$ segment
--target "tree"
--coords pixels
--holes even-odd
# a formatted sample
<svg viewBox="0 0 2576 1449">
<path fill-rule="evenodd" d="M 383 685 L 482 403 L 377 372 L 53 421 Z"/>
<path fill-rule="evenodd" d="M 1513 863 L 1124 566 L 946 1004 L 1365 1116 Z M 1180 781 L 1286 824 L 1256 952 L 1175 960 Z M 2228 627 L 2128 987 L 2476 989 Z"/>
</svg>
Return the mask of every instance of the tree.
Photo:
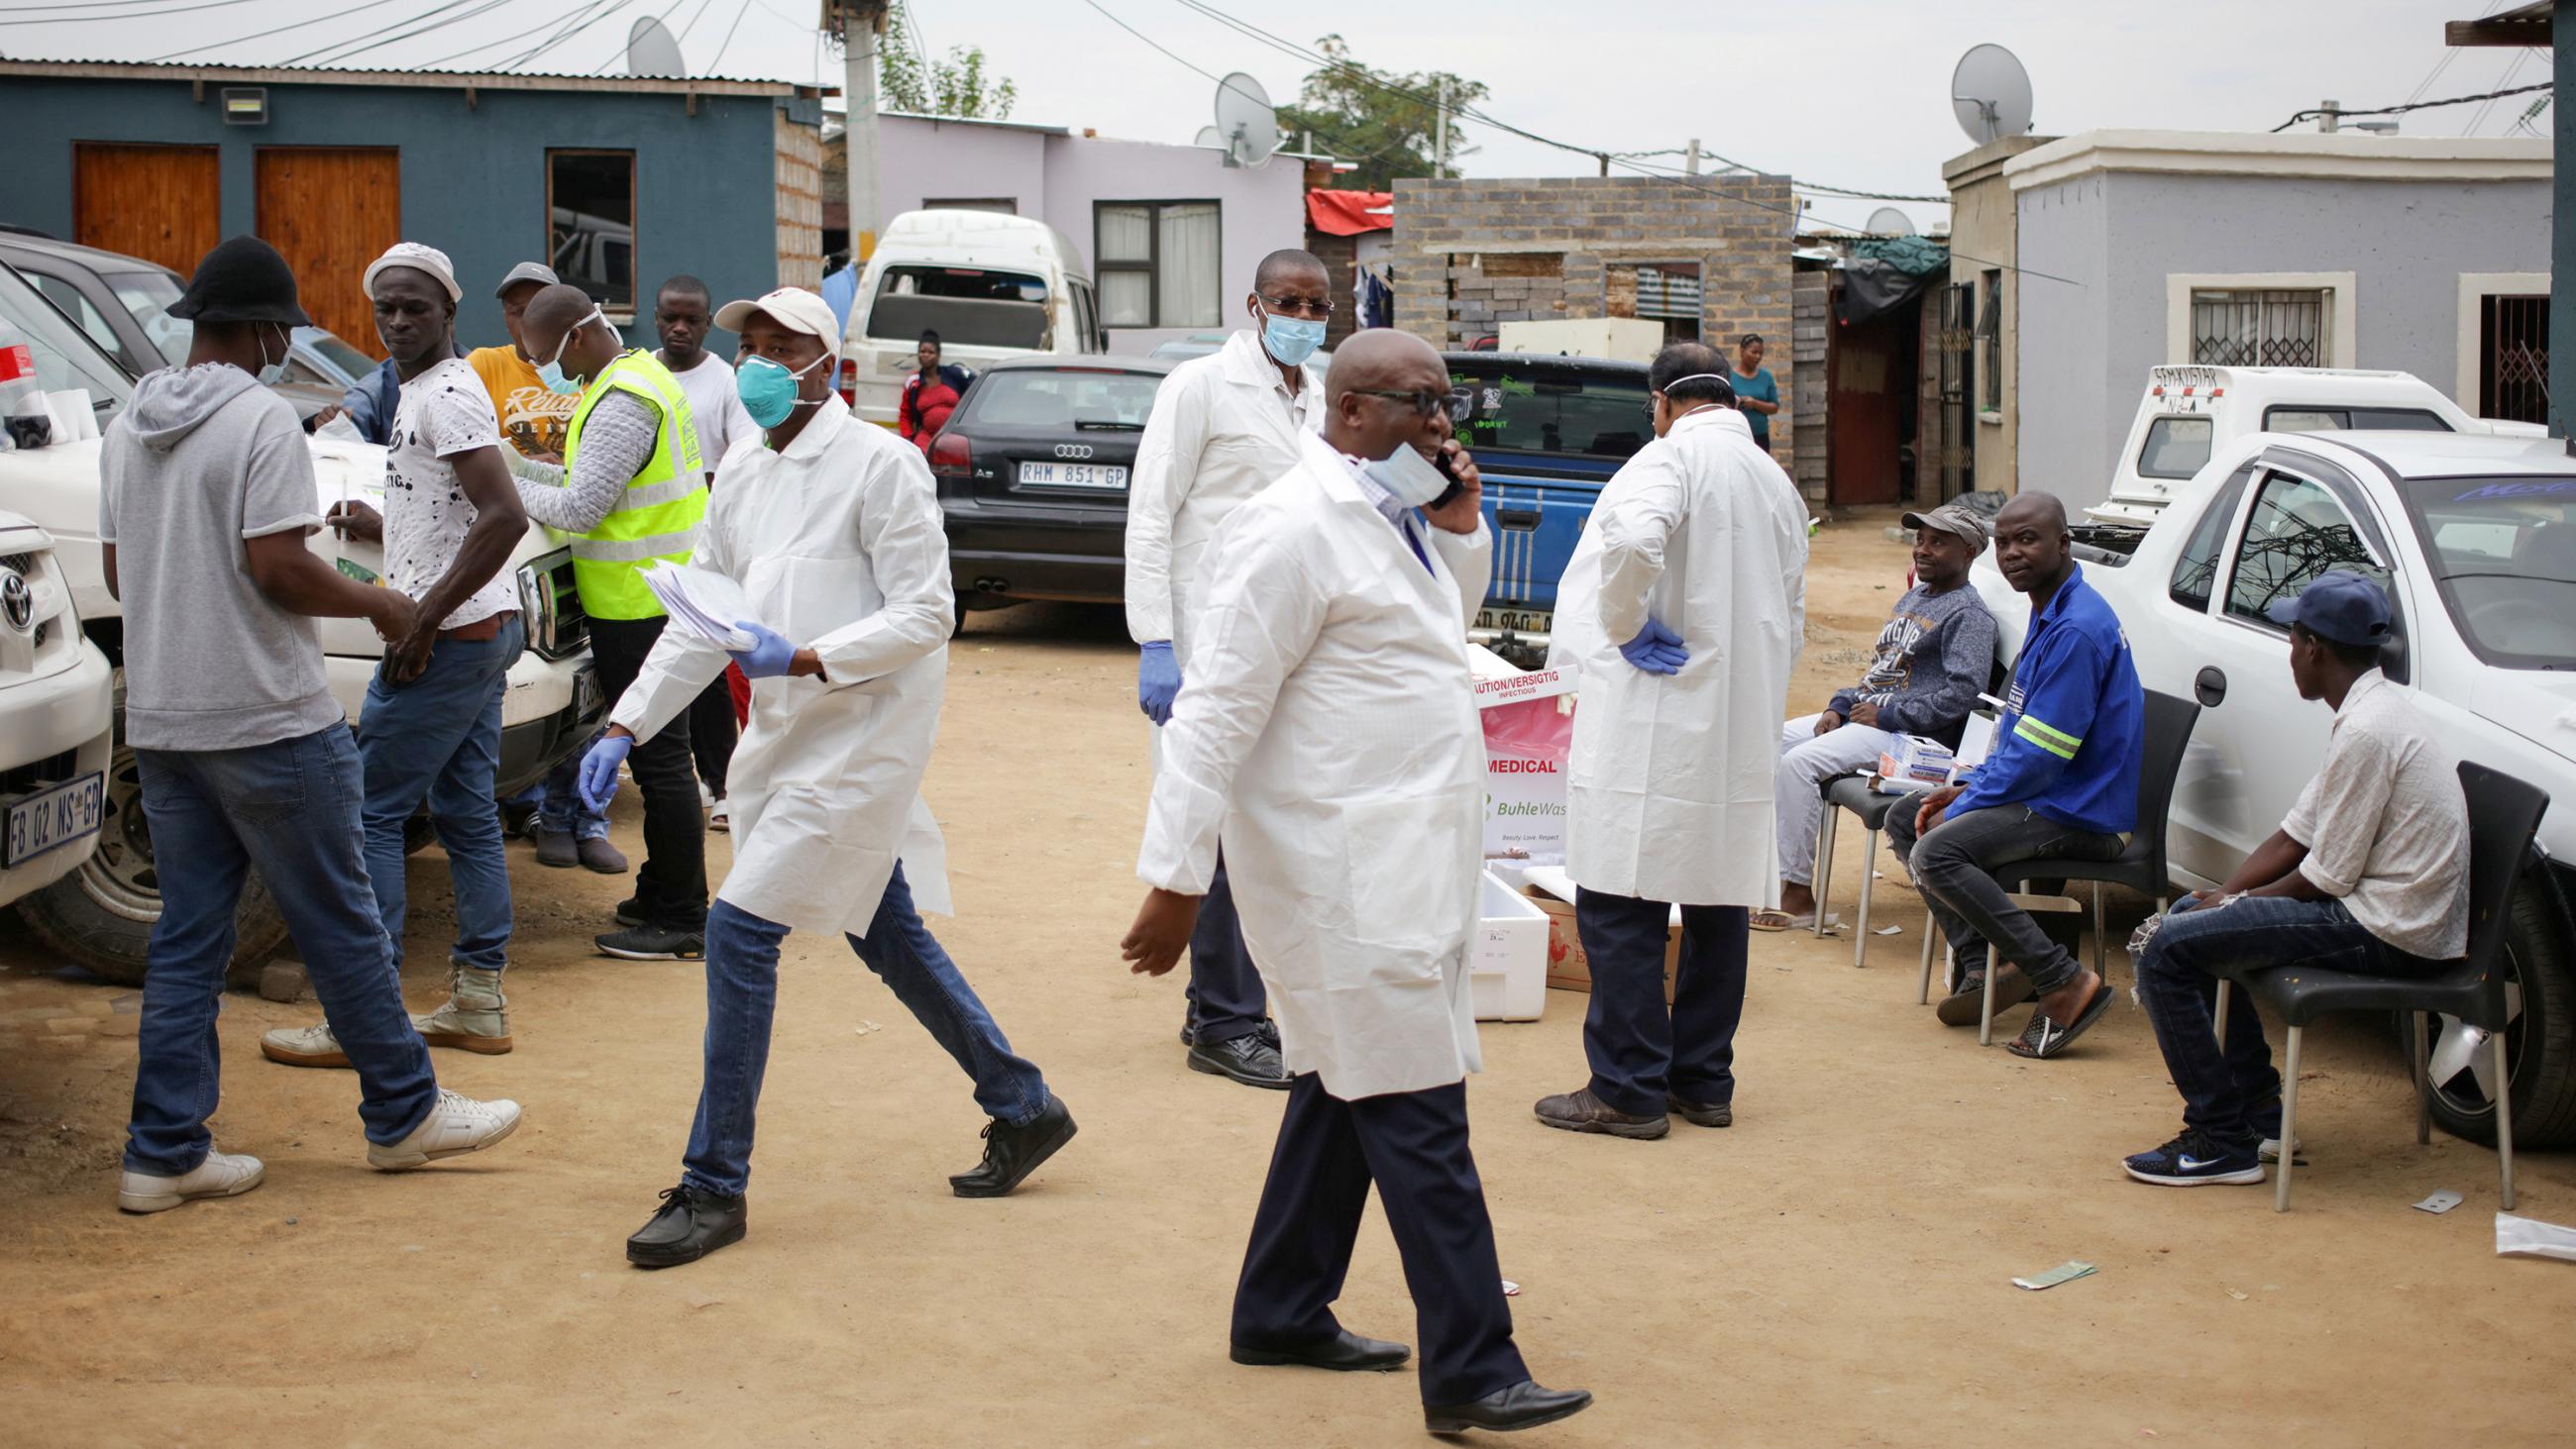
<svg viewBox="0 0 2576 1449">
<path fill-rule="evenodd" d="M 878 47 L 880 100 L 882 109 L 965 119 L 1005 120 L 1016 101 L 1016 86 L 1011 80 L 987 76 L 985 55 L 980 46 L 951 46 L 945 59 L 929 60 L 919 50 L 910 30 L 906 5 L 898 4 L 888 9 L 886 30 Z"/>
<path fill-rule="evenodd" d="M 1291 140 L 1311 130 L 1316 148 L 1359 165 L 1346 184 L 1358 189 L 1388 191 L 1394 178 L 1454 174 L 1457 160 L 1477 150 L 1464 143 L 1457 110 L 1489 95 L 1487 86 L 1446 72 L 1399 73 L 1372 69 L 1355 61 L 1341 35 L 1322 36 L 1314 47 L 1331 62 L 1305 77 L 1297 104 L 1278 108 L 1278 123 Z M 1438 97 L 1444 79 L 1451 113 L 1445 154 L 1434 157 Z"/>
</svg>

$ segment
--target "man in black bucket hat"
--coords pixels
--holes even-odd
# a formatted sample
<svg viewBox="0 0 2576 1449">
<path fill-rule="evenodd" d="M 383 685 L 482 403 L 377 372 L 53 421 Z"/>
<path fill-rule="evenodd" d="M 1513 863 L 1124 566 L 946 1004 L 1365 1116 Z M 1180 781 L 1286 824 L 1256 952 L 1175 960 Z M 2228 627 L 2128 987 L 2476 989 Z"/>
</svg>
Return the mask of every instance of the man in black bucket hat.
<svg viewBox="0 0 2576 1449">
<path fill-rule="evenodd" d="M 103 442 L 100 530 L 106 582 L 125 610 L 126 727 L 160 871 L 163 907 L 149 946 L 134 1098 L 118 1206 L 141 1214 L 257 1188 L 264 1174 L 257 1158 L 214 1151 L 206 1123 L 219 1100 L 215 1017 L 245 878 L 255 868 L 285 917 L 337 1041 L 359 1077 L 370 1165 L 391 1172 L 483 1147 L 510 1135 L 521 1117 L 515 1102 L 478 1102 L 438 1088 L 425 1045 L 410 1021 L 364 863 L 359 758 L 342 710 L 328 690 L 316 618 L 364 617 L 389 641 L 409 633 L 417 606 L 400 591 L 357 584 L 305 546 L 322 521 L 312 458 L 290 406 L 253 380 L 284 366 L 291 327 L 307 324 L 287 262 L 262 240 L 240 235 L 209 252 L 171 313 L 195 324 L 186 365 L 148 373 Z"/>
</svg>

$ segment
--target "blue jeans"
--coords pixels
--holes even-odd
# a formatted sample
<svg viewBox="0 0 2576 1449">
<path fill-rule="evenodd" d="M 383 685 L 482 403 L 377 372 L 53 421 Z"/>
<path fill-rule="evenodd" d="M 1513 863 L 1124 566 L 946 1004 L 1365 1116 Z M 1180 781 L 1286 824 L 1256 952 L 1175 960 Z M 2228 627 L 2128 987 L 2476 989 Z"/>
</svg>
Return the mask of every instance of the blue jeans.
<svg viewBox="0 0 2576 1449">
<path fill-rule="evenodd" d="M 2258 1138 L 2278 1134 L 2280 1084 L 2256 1009 L 2241 998 L 2232 1003 L 2225 1046 L 2214 1040 L 2214 993 L 2221 973 L 2232 969 L 2304 966 L 2392 977 L 2420 970 L 2420 965 L 2372 935 L 2340 900 L 2308 901 L 2246 896 L 2220 909 L 2169 914 L 2137 964 L 2139 1000 L 2149 1016 L 2172 1081 L 2184 1099 L 2184 1121 L 2222 1145 L 2250 1147 Z"/>
<path fill-rule="evenodd" d="M 605 839 L 610 832 L 606 814 L 594 811 L 581 799 L 578 789 L 579 771 L 583 757 L 598 738 L 597 734 L 554 766 L 540 784 L 528 788 L 515 798 L 517 803 L 538 805 L 537 830 L 553 834 L 572 833 L 580 840 Z"/>
<path fill-rule="evenodd" d="M 707 916 L 705 969 L 709 993 L 702 1092 L 684 1162 L 685 1182 L 719 1194 L 742 1194 L 747 1184 L 756 1108 L 766 1066 L 775 1004 L 778 949 L 790 930 L 718 899 Z M 847 937 L 855 952 L 974 1080 L 977 1103 L 987 1115 L 1018 1126 L 1044 1111 L 1050 1095 L 1038 1067 L 1017 1055 L 962 975 L 922 922 L 898 864 L 865 936 Z"/>
<path fill-rule="evenodd" d="M 1731 1104 L 1734 1087 L 1731 1046 L 1743 1012 L 1749 949 L 1749 909 L 1741 906 L 1683 906 L 1683 934 L 1672 1002 L 1664 1000 L 1663 963 L 1669 938 L 1670 904 L 1577 888 L 1576 923 L 1592 978 L 1584 1035 L 1593 1094 L 1612 1108 L 1635 1116 L 1665 1114 L 1668 1094 L 1696 1104 Z"/>
<path fill-rule="evenodd" d="M 405 834 L 409 818 L 425 803 L 447 855 L 458 925 L 451 959 L 462 965 L 499 972 L 506 964 L 512 921 L 510 885 L 494 795 L 507 671 L 521 654 L 525 630 L 514 615 L 488 640 L 439 639 L 422 674 L 406 685 L 392 685 L 381 666 L 369 686 L 357 741 L 366 782 L 363 812 L 367 868 L 397 970 L 401 965 L 407 909 Z"/>
<path fill-rule="evenodd" d="M 204 1122 L 219 1103 L 219 1055 L 216 1022 L 245 874 L 255 866 L 284 916 L 330 1027 L 357 1073 L 366 1138 L 377 1145 L 398 1142 L 419 1126 L 436 1102 L 436 1082 L 427 1049 L 407 1015 L 364 863 L 359 753 L 345 724 L 257 747 L 218 751 L 136 751 L 142 798 L 159 871 L 163 911 L 151 934 L 125 1168 L 157 1175 L 181 1175 L 201 1164 L 212 1143 Z"/>
<path fill-rule="evenodd" d="M 2021 970 L 2037 995 L 2044 997 L 2077 980 L 2084 967 L 2050 939 L 2027 912 L 2011 903 L 1996 873 L 2004 865 L 2044 857 L 2108 862 L 2126 847 L 2120 836 L 2083 830 L 2051 820 L 2024 803 L 1951 813 L 1919 840 L 1915 830 L 1916 808 L 1902 803 L 1888 814 L 1885 830 L 1894 855 L 1909 868 L 1933 918 L 1955 951 L 1963 976 L 1987 970 L 1991 944 Z"/>
</svg>

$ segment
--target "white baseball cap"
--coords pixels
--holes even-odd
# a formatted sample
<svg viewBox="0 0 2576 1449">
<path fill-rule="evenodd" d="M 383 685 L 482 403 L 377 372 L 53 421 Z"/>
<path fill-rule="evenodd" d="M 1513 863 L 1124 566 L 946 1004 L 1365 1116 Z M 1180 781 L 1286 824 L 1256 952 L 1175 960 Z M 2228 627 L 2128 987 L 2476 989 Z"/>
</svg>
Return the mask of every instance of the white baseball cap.
<svg viewBox="0 0 2576 1449">
<path fill-rule="evenodd" d="M 714 314 L 715 326 L 739 334 L 747 320 L 756 313 L 764 314 L 786 329 L 822 338 L 828 349 L 837 352 L 840 341 L 835 316 L 829 304 L 814 291 L 792 286 L 771 291 L 757 299 L 729 301 Z"/>
<path fill-rule="evenodd" d="M 451 303 L 461 299 L 461 289 L 454 276 L 450 260 L 444 252 L 422 244 L 405 241 L 396 243 L 366 269 L 363 279 L 363 291 L 372 299 L 375 280 L 382 271 L 399 267 L 407 267 L 427 273 L 439 282 Z"/>
</svg>

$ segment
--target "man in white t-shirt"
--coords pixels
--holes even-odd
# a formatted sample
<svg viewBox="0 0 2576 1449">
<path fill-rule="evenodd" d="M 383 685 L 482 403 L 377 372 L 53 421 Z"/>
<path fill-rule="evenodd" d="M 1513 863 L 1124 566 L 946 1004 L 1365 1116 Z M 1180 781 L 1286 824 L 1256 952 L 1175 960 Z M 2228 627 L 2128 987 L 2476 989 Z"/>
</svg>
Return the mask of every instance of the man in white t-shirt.
<svg viewBox="0 0 2576 1449">
<path fill-rule="evenodd" d="M 528 523 L 501 451 L 499 424 L 489 394 L 451 340 L 459 288 L 444 253 L 409 242 L 395 244 L 364 273 L 380 339 L 396 366 L 401 388 L 388 452 L 383 515 L 362 502 L 345 503 L 325 521 L 352 537 L 383 542 L 383 584 L 417 601 L 417 624 L 389 647 L 370 686 L 358 725 L 366 866 L 398 970 L 402 957 L 406 908 L 405 829 L 424 804 L 448 855 L 456 917 L 451 1001 L 414 1023 L 427 1043 L 498 1055 L 512 1049 L 501 982 L 512 925 L 511 896 L 494 793 L 507 671 L 522 652 L 524 633 L 509 560 Z M 345 1066 L 349 1063 L 327 1024 L 268 1032 L 261 1049 L 272 1060 L 303 1066 Z"/>
<path fill-rule="evenodd" d="M 713 324 L 711 293 L 701 279 L 682 273 L 664 282 L 657 294 L 654 318 L 659 340 L 658 360 L 676 377 L 688 399 L 710 485 L 727 451 L 738 441 L 760 435 L 739 397 L 732 366 L 703 346 Z M 726 799 L 728 770 L 737 735 L 731 667 L 694 701 L 687 715 L 691 750 L 703 789 L 711 798 L 710 830 L 729 831 L 729 807 Z"/>
</svg>

